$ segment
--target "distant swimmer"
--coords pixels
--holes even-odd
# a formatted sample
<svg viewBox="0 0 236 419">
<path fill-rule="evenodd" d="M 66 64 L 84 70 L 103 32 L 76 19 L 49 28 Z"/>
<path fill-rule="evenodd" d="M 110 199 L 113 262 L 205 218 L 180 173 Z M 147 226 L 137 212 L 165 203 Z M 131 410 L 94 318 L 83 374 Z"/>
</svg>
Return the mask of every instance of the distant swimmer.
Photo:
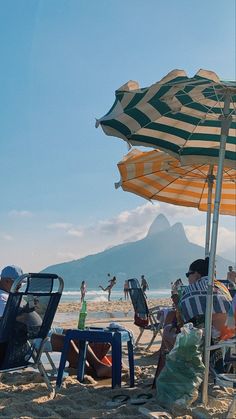
<svg viewBox="0 0 236 419">
<path fill-rule="evenodd" d="M 104 291 L 108 291 L 108 301 L 110 301 L 111 293 L 111 291 L 113 287 L 116 283 L 116 278 L 114 275 L 113 278 L 108 280 L 109 284 L 106 288 L 103 288 L 100 284 L 99 287 Z M 108 274 L 108 277 L 110 277 L 110 274 Z"/>
</svg>

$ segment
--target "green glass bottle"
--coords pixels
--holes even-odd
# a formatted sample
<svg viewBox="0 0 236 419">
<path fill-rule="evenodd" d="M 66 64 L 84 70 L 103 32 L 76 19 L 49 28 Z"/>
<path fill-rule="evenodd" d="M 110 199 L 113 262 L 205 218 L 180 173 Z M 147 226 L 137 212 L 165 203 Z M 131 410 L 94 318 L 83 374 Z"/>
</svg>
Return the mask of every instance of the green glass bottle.
<svg viewBox="0 0 236 419">
<path fill-rule="evenodd" d="M 87 305 L 86 301 L 83 301 L 79 316 L 78 325 L 78 329 L 84 330 L 85 328 L 85 322 L 87 314 Z"/>
</svg>

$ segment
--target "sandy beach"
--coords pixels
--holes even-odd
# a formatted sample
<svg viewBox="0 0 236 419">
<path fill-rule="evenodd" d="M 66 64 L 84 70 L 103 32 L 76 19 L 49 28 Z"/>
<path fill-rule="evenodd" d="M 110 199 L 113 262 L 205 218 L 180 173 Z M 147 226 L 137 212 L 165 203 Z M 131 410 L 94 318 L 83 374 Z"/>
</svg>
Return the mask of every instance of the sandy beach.
<svg viewBox="0 0 236 419">
<path fill-rule="evenodd" d="M 63 384 L 55 399 L 49 399 L 48 391 L 38 372 L 34 371 L 26 371 L 22 373 L 6 373 L 2 375 L 0 387 L 0 417 L 15 419 L 46 418 L 54 419 L 65 418 L 93 419 L 104 418 L 145 418 L 146 411 L 160 413 L 149 417 L 170 418 L 182 418 L 186 419 L 197 418 L 215 418 L 225 419 L 227 406 L 232 398 L 232 390 L 225 391 L 211 384 L 209 394 L 209 407 L 203 408 L 199 398 L 190 408 L 173 406 L 169 411 L 158 405 L 155 396 L 155 390 L 151 389 L 157 362 L 157 353 L 161 340 L 159 334 L 155 343 L 148 352 L 145 348 L 151 336 L 150 332 L 145 332 L 139 346 L 135 348 L 135 387 L 130 390 L 128 373 L 124 371 L 122 377 L 122 388 L 111 390 L 111 380 L 102 380 L 86 375 L 84 383 L 79 383 L 74 375 L 64 378 Z M 88 312 L 91 316 L 97 314 L 91 320 L 89 315 L 87 325 L 107 326 L 110 321 L 115 321 L 133 332 L 137 338 L 139 330 L 133 323 L 133 315 L 131 303 L 123 301 L 113 301 L 109 302 L 88 302 Z M 76 327 L 80 303 L 61 303 L 58 309 L 58 313 L 55 319 L 55 325 L 71 328 Z M 131 404 L 131 400 L 144 393 L 149 393 L 153 396 L 142 406 Z M 128 395 L 129 399 L 125 404 L 118 406 L 111 406 L 112 397 L 117 394 Z M 150 306 L 172 304 L 169 299 L 148 301 Z M 120 317 L 99 318 L 99 313 L 108 314 L 121 313 Z M 127 351 L 124 346 L 124 362 L 126 362 Z M 63 316 L 69 320 L 63 321 Z M 59 355 L 54 359 L 59 360 Z"/>
</svg>

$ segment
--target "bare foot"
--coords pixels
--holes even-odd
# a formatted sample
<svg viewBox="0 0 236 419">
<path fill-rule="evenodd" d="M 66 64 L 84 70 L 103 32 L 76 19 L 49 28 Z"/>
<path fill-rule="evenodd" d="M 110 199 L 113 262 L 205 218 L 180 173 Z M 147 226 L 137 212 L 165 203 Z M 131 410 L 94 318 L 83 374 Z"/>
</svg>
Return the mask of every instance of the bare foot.
<svg viewBox="0 0 236 419">
<path fill-rule="evenodd" d="M 111 366 L 105 365 L 106 364 L 103 364 L 99 365 L 96 369 L 96 374 L 98 378 L 111 378 L 112 376 L 112 370 Z"/>
</svg>

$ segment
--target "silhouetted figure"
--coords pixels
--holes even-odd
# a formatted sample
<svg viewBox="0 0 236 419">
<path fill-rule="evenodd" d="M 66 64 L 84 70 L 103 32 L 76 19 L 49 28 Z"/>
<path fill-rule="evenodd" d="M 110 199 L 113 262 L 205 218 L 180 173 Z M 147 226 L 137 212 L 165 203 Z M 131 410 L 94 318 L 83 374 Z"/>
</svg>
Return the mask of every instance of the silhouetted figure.
<svg viewBox="0 0 236 419">
<path fill-rule="evenodd" d="M 129 300 L 129 290 L 128 292 L 129 288 L 129 285 L 128 280 L 125 280 L 124 285 L 124 298 L 125 300 Z"/>
<path fill-rule="evenodd" d="M 83 281 L 82 280 L 80 288 L 81 294 L 81 302 L 83 302 L 85 298 L 85 295 L 87 290 L 86 283 L 87 282 Z"/>
<path fill-rule="evenodd" d="M 144 276 L 145 275 L 141 275 L 141 287 L 145 297 L 147 298 L 146 291 L 147 290 L 149 290 L 149 286 L 147 281 Z"/>
<path fill-rule="evenodd" d="M 109 280 L 108 279 L 109 285 L 105 288 L 103 288 L 100 284 L 99 287 L 104 291 L 108 291 L 108 301 L 110 301 L 111 294 L 111 290 L 116 283 L 116 278 L 114 275 L 113 278 Z M 108 277 L 110 277 L 110 274 L 108 274 Z"/>
</svg>

